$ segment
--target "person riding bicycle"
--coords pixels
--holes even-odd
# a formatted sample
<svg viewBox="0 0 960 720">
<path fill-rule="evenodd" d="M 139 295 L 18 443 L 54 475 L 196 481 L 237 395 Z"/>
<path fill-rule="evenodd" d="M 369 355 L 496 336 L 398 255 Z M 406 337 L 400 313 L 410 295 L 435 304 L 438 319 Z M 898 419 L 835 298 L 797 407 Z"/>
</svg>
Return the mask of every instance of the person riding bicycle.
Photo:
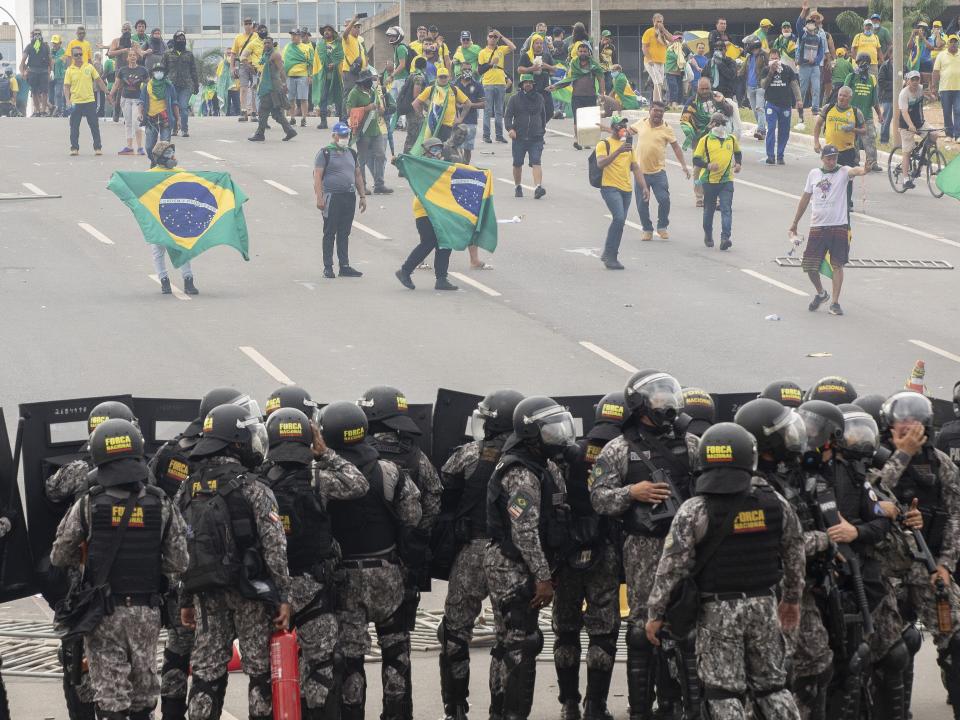
<svg viewBox="0 0 960 720">
<path fill-rule="evenodd" d="M 907 83 L 900 93 L 898 100 L 900 142 L 902 150 L 902 162 L 903 188 L 908 189 L 915 187 L 913 174 L 911 172 L 911 155 L 916 144 L 915 133 L 926 133 L 934 143 L 939 134 L 925 121 L 923 112 L 924 96 L 924 90 L 920 82 L 920 73 L 915 70 L 905 73 L 904 77 Z"/>
</svg>

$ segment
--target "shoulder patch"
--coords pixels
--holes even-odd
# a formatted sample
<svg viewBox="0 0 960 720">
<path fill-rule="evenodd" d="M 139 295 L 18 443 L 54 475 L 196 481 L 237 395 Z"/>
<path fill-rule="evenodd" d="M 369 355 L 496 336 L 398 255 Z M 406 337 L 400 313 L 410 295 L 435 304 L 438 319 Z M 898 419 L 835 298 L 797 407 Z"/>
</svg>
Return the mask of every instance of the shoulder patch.
<svg viewBox="0 0 960 720">
<path fill-rule="evenodd" d="M 507 510 L 510 515 L 514 520 L 518 520 L 528 512 L 533 503 L 533 499 L 528 494 L 522 490 L 518 490 L 508 501 Z"/>
</svg>

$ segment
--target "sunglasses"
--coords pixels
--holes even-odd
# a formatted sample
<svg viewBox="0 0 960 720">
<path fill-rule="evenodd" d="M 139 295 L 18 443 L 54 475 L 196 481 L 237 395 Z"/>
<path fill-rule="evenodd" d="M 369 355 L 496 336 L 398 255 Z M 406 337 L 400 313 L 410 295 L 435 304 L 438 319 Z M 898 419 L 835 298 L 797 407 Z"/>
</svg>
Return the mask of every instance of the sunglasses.
<svg viewBox="0 0 960 720">
<path fill-rule="evenodd" d="M 246 21 L 243 23 L 245 26 L 249 26 L 252 25 L 252 22 L 248 21 Z"/>
</svg>

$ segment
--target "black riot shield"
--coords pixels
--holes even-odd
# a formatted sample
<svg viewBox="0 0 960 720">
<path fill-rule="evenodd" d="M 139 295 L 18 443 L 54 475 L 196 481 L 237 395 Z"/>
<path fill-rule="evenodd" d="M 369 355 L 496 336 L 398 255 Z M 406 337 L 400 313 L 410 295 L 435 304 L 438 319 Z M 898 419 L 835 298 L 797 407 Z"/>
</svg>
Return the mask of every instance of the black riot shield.
<svg viewBox="0 0 960 720">
<path fill-rule="evenodd" d="M 167 441 L 176 437 L 199 415 L 200 399 L 137 398 L 133 399 L 135 411 L 145 443 L 145 453 L 148 459 Z"/>
<path fill-rule="evenodd" d="M 2 408 L 0 408 L 0 514 L 11 522 L 11 529 L 0 541 L 0 603 L 6 602 L 30 595 L 35 594 L 38 590 L 34 575 L 30 544 L 25 521 L 17 478 L 17 470 L 15 460 L 11 453 L 5 420 Z"/>
<path fill-rule="evenodd" d="M 717 414 L 717 422 L 732 422 L 736 413 L 742 405 L 758 397 L 759 393 L 755 392 L 745 393 L 711 393 L 715 403 Z"/>
</svg>

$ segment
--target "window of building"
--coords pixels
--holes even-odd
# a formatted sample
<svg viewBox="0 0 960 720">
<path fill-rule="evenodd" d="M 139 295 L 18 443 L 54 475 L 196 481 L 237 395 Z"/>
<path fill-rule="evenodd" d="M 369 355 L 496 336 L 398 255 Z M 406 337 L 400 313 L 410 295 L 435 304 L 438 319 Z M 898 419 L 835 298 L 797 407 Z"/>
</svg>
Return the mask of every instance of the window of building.
<svg viewBox="0 0 960 720">
<path fill-rule="evenodd" d="M 179 0 L 163 0 L 162 13 L 162 26 L 164 37 L 168 37 L 182 28 L 183 20 L 182 13 L 183 7 Z"/>
<path fill-rule="evenodd" d="M 145 5 L 141 16 L 147 23 L 148 33 L 152 31 L 155 28 L 161 27 L 160 16 L 160 10 L 157 4 L 152 2 Z"/>
<path fill-rule="evenodd" d="M 221 28 L 224 33 L 231 33 L 240 32 L 242 26 L 240 8 L 240 4 L 222 4 L 220 7 L 222 21 L 221 22 Z"/>
<path fill-rule="evenodd" d="M 336 13 L 336 7 L 334 3 L 328 2 L 320 2 L 317 6 L 318 20 L 317 18 L 318 28 L 329 24 L 338 30 L 338 25 Z"/>
<path fill-rule="evenodd" d="M 83 22 L 86 27 L 99 27 L 101 23 L 100 22 L 101 12 L 99 0 L 83 0 Z"/>
<path fill-rule="evenodd" d="M 65 5 L 64 0 L 50 0 L 49 4 L 50 22 L 55 25 L 59 19 L 61 26 L 65 21 Z"/>
<path fill-rule="evenodd" d="M 183 7 L 183 22 L 182 29 L 187 33 L 199 33 L 201 29 L 201 6 L 198 4 L 185 4 Z"/>
<path fill-rule="evenodd" d="M 221 27 L 221 16 L 220 3 L 216 0 L 203 0 L 201 11 L 202 31 L 219 31 Z"/>
<path fill-rule="evenodd" d="M 66 5 L 66 13 L 65 24 L 72 25 L 82 24 L 82 4 L 81 0 L 67 0 Z"/>
<path fill-rule="evenodd" d="M 48 24 L 50 21 L 50 11 L 49 2 L 46 0 L 37 0 L 34 4 L 34 17 L 33 24 Z"/>
</svg>

